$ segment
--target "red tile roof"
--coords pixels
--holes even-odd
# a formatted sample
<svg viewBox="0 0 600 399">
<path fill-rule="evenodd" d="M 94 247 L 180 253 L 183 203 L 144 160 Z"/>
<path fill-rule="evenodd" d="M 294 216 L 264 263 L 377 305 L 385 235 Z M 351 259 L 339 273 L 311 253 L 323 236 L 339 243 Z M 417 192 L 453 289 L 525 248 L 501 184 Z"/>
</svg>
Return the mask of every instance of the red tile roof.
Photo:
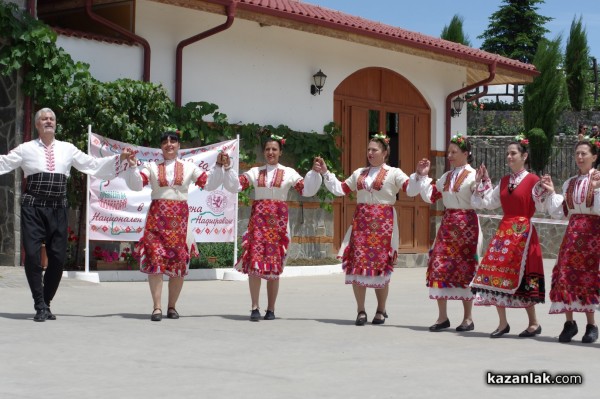
<svg viewBox="0 0 600 399">
<path fill-rule="evenodd" d="M 496 60 L 498 66 L 530 75 L 538 75 L 534 65 L 525 63 L 438 38 L 369 20 L 320 6 L 296 0 L 238 0 L 237 8 L 258 13 L 267 14 L 297 21 L 375 38 L 434 53 L 484 64 L 490 64 Z M 208 2 L 225 5 L 230 4 L 232 0 L 200 0 Z"/>
</svg>

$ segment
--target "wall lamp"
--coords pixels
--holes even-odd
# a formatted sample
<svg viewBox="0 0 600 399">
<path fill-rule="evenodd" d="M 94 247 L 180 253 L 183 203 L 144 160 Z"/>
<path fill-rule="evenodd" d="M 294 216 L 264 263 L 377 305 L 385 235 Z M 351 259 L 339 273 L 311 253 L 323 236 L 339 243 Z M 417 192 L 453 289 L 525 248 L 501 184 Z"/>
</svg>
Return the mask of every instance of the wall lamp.
<svg viewBox="0 0 600 399">
<path fill-rule="evenodd" d="M 313 78 L 314 84 L 311 84 L 310 89 L 310 94 L 315 95 L 320 94 L 324 86 L 327 76 L 320 70 L 315 74 L 314 73 Z"/>
<path fill-rule="evenodd" d="M 451 117 L 456 117 L 460 116 L 463 107 L 465 102 L 465 98 L 458 96 L 452 101 L 452 106 L 450 111 Z"/>
</svg>

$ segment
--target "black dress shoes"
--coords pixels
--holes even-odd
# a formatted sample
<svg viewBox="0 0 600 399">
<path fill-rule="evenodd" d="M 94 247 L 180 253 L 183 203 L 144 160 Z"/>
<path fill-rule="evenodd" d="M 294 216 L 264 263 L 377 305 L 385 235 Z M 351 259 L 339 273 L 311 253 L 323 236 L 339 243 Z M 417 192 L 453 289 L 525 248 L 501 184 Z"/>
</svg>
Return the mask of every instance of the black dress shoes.
<svg viewBox="0 0 600 399">
<path fill-rule="evenodd" d="M 587 324 L 586 327 L 586 331 L 583 337 L 582 338 L 582 343 L 591 343 L 595 342 L 598 338 L 598 326 Z"/>
<path fill-rule="evenodd" d="M 376 313 L 375 317 L 373 318 L 372 323 L 374 325 L 381 325 L 385 323 L 385 320 L 388 316 L 386 312 L 377 310 Z M 376 317 L 381 314 L 381 318 Z"/>
<path fill-rule="evenodd" d="M 474 324 L 472 321 L 470 324 L 466 325 L 462 324 L 457 327 L 456 326 L 456 331 L 459 332 L 471 331 L 474 330 Z"/>
<path fill-rule="evenodd" d="M 429 331 L 436 332 L 434 331 L 439 331 L 450 327 L 450 323 L 449 319 L 445 319 L 447 320 L 443 322 L 438 324 L 439 323 L 433 324 L 433 325 L 429 327 Z"/>
<path fill-rule="evenodd" d="M 36 313 L 33 318 L 33 321 L 38 322 L 43 322 L 49 319 L 49 313 L 47 308 L 44 308 L 36 310 Z"/>
<path fill-rule="evenodd" d="M 264 320 L 274 320 L 275 318 L 275 316 L 274 311 L 268 310 L 267 310 L 264 317 Z"/>
<path fill-rule="evenodd" d="M 52 313 L 49 307 L 46 309 L 47 313 L 47 320 L 56 320 L 56 316 Z"/>
<path fill-rule="evenodd" d="M 151 321 L 161 321 L 162 319 L 162 310 L 159 308 L 155 308 L 157 309 L 154 309 L 151 315 Z M 155 312 L 160 311 L 157 313 Z"/>
<path fill-rule="evenodd" d="M 526 329 L 518 335 L 520 336 L 518 337 L 533 337 L 536 335 L 540 334 L 542 331 L 541 325 L 538 325 L 537 329 L 532 332 L 531 332 L 527 329 Z"/>
<path fill-rule="evenodd" d="M 570 342 L 573 337 L 578 333 L 577 323 L 573 320 L 574 321 L 566 321 L 564 324 L 563 331 L 560 333 L 559 338 L 559 342 L 565 343 Z"/>
<path fill-rule="evenodd" d="M 499 338 L 506 334 L 510 332 L 510 325 L 507 325 L 504 329 L 500 330 L 497 329 L 493 331 L 490 335 L 490 338 Z"/>
<path fill-rule="evenodd" d="M 250 321 L 258 322 L 260 318 L 261 317 L 260 312 L 258 308 L 251 310 Z"/>
<path fill-rule="evenodd" d="M 169 307 L 167 313 L 167 318 L 172 319 L 179 319 L 180 316 L 179 315 L 177 311 L 174 307 Z"/>
<path fill-rule="evenodd" d="M 358 311 L 357 317 L 355 323 L 356 326 L 363 326 L 366 324 L 367 320 L 367 315 L 365 311 L 360 311 L 359 313 Z"/>
</svg>

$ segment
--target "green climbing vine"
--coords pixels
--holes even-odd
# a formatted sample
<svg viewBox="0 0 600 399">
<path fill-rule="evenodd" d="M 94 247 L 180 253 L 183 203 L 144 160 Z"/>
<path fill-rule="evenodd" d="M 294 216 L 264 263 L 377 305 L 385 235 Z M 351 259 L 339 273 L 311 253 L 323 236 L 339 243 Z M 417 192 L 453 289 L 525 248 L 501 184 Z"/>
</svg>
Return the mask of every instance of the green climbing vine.
<svg viewBox="0 0 600 399">
<path fill-rule="evenodd" d="M 240 161 L 246 165 L 254 165 L 266 130 L 286 137 L 287 141 L 284 152 L 284 161 L 303 174 L 311 168 L 313 158 L 318 155 L 324 157 L 332 173 L 341 174 L 339 141 L 340 130 L 333 122 L 324 126 L 322 134 L 295 131 L 284 125 L 274 126 L 261 126 L 255 123 L 241 124 L 229 124 L 226 114 L 220 112 L 217 105 L 206 102 L 192 102 L 177 108 L 162 85 L 127 79 L 121 79 L 110 82 L 101 82 L 91 76 L 88 64 L 73 61 L 70 55 L 56 45 L 56 33 L 48 26 L 21 10 L 14 4 L 0 3 L 0 30 L 3 40 L 0 44 L 0 74 L 8 75 L 17 72 L 23 75 L 23 89 L 26 94 L 33 97 L 40 107 L 51 107 L 57 114 L 57 136 L 62 140 L 68 141 L 85 151 L 87 147 L 87 126 L 92 125 L 94 131 L 110 138 L 136 145 L 157 146 L 160 135 L 167 127 L 176 126 L 182 131 L 184 142 L 206 145 L 240 136 Z M 85 181 L 82 175 L 74 171 L 69 183 L 69 199 L 72 207 L 80 207 Z M 318 194 L 322 206 L 330 210 L 333 196 L 323 188 Z M 248 197 L 246 192 L 240 197 L 247 203 Z"/>
</svg>

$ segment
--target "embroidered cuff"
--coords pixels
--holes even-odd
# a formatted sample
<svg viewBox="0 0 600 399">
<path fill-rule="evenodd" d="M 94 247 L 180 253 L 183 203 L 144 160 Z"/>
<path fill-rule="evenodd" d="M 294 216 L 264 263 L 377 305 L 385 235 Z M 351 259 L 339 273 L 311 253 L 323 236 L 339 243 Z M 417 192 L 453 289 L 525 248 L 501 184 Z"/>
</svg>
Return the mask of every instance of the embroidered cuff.
<svg viewBox="0 0 600 399">
<path fill-rule="evenodd" d="M 477 187 L 476 191 L 479 196 L 483 197 L 483 194 L 487 191 L 492 188 L 491 184 L 491 180 L 487 179 L 486 180 L 482 180 Z"/>
</svg>

